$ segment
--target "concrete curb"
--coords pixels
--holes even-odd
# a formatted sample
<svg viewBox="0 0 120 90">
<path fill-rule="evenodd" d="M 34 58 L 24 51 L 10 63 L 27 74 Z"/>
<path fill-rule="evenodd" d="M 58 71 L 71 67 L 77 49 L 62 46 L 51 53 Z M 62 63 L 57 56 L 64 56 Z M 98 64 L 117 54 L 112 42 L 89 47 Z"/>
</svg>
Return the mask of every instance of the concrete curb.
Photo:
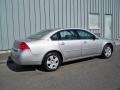
<svg viewBox="0 0 120 90">
<path fill-rule="evenodd" d="M 7 62 L 7 60 L 0 60 L 0 64 L 3 64 Z"/>
<path fill-rule="evenodd" d="M 12 51 L 9 50 L 5 50 L 7 51 L 0 51 L 0 54 L 10 53 Z"/>
<path fill-rule="evenodd" d="M 10 55 L 10 51 L 3 51 L 5 52 L 1 51 L 3 52 L 0 51 L 0 61 L 1 61 L 7 60 Z M 1 63 L 2 62 L 0 62 L 0 63 Z"/>
<path fill-rule="evenodd" d="M 120 45 L 120 40 L 115 40 L 116 45 Z"/>
</svg>

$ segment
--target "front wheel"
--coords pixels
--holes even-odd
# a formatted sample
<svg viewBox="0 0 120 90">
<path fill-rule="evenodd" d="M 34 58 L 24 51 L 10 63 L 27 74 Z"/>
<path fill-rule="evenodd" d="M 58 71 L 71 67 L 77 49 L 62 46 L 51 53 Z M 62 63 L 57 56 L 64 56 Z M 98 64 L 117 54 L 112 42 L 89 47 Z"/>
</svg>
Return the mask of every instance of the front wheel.
<svg viewBox="0 0 120 90">
<path fill-rule="evenodd" d="M 101 57 L 104 58 L 110 58 L 112 55 L 112 49 L 111 45 L 108 45 L 108 44 L 104 46 Z"/>
<path fill-rule="evenodd" d="M 45 70 L 48 71 L 56 71 L 54 70 L 58 69 L 59 65 L 60 67 L 61 62 L 61 58 L 59 54 L 55 52 L 51 52 L 46 55 L 45 56 L 43 60 L 43 61 L 42 65 Z"/>
</svg>

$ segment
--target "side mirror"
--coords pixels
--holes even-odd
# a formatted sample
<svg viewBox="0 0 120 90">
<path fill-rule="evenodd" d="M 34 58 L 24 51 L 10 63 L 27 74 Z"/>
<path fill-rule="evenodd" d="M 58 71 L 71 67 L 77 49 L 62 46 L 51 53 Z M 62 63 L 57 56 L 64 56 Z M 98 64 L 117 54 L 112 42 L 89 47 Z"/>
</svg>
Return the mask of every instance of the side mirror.
<svg viewBox="0 0 120 90">
<path fill-rule="evenodd" d="M 97 38 L 94 36 L 91 38 L 94 40 Z"/>
</svg>

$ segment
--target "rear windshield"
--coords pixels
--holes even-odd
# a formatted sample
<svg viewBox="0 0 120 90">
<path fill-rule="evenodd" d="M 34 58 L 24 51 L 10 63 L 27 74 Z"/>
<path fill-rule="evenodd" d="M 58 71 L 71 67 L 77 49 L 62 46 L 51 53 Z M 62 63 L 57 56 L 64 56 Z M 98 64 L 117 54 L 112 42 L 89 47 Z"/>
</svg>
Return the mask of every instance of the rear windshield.
<svg viewBox="0 0 120 90">
<path fill-rule="evenodd" d="M 30 39 L 39 39 L 43 37 L 52 31 L 53 30 L 43 30 L 34 34 L 27 38 Z"/>
</svg>

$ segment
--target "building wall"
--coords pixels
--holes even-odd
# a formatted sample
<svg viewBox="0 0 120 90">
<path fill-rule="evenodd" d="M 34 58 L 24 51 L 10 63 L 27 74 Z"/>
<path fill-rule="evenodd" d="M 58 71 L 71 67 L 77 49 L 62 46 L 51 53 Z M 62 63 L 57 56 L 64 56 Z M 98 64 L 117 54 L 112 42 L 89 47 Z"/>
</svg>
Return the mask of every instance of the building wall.
<svg viewBox="0 0 120 90">
<path fill-rule="evenodd" d="M 95 33 L 99 33 L 101 37 L 104 37 L 104 18 L 106 14 L 111 14 L 112 16 L 112 38 L 117 39 L 120 37 L 120 0 L 0 0 L 0 50 L 4 50 L 9 49 L 11 48 L 13 43 L 15 39 L 19 39 L 24 38 L 32 34 L 41 30 L 41 29 L 54 28 L 82 28 L 90 30 L 90 31 Z M 92 14 L 90 13 L 99 14 L 99 18 L 100 24 L 99 22 L 100 29 L 89 29 L 89 14 Z"/>
</svg>

